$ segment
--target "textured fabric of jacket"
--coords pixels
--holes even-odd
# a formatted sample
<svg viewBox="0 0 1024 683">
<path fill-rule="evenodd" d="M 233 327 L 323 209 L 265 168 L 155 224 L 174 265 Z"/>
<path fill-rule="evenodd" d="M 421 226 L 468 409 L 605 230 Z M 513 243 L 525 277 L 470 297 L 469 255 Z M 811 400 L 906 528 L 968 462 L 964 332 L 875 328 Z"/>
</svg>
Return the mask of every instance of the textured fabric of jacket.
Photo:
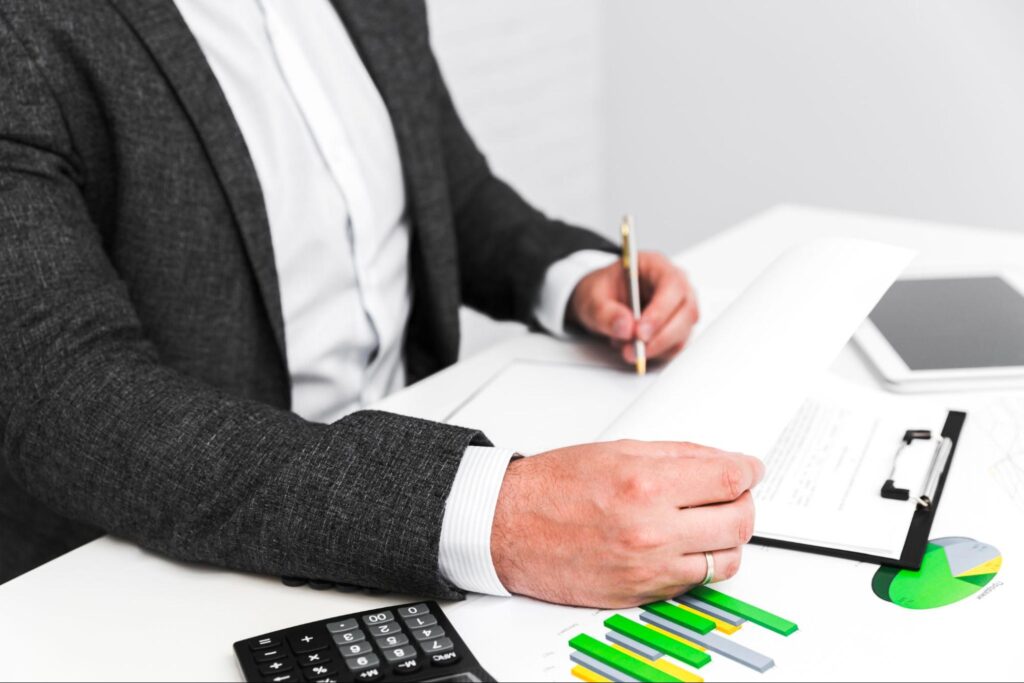
<svg viewBox="0 0 1024 683">
<path fill-rule="evenodd" d="M 437 572 L 438 541 L 447 496 L 466 445 L 488 443 L 479 431 L 374 411 L 361 411 L 330 425 L 312 424 L 289 412 L 289 383 L 278 285 L 263 198 L 245 143 L 215 78 L 171 0 L 4 0 L 0 5 L 0 577 L 4 581 L 108 531 L 175 558 L 270 574 L 306 576 L 448 598 L 460 596 Z M 420 378 L 455 361 L 459 344 L 458 308 L 464 302 L 494 317 L 527 321 L 546 267 L 577 249 L 610 247 L 594 234 L 544 218 L 493 175 L 458 119 L 431 53 L 422 2 L 334 1 L 387 106 L 398 138 L 413 230 L 411 255 L 414 295 L 405 355 L 409 377 Z"/>
</svg>

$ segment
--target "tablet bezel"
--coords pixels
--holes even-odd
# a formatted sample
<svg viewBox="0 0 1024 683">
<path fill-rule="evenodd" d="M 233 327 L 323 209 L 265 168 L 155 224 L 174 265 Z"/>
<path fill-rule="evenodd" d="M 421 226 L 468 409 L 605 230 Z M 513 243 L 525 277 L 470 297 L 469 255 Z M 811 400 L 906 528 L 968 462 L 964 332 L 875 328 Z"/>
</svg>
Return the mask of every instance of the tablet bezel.
<svg viewBox="0 0 1024 683">
<path fill-rule="evenodd" d="M 961 368 L 930 370 L 911 370 L 868 316 L 854 335 L 854 340 L 881 375 L 885 381 L 895 389 L 911 391 L 939 391 L 951 389 L 980 388 L 992 388 L 1024 386 L 1024 365 L 980 368 Z M 1000 277 L 1024 297 L 1024 274 L 1014 270 L 990 268 L 965 270 L 923 270 L 907 273 L 899 280 L 940 279 L 966 279 L 986 277 Z"/>
</svg>

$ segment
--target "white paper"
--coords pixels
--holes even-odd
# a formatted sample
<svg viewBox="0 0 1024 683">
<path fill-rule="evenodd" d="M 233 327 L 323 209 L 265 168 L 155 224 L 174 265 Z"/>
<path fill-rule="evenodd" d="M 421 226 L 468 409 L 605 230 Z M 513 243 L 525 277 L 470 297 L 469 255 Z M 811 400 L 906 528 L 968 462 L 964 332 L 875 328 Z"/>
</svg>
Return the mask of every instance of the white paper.
<svg viewBox="0 0 1024 683">
<path fill-rule="evenodd" d="M 918 398 L 896 397 L 877 390 L 865 389 L 827 375 L 807 398 L 765 457 L 766 477 L 754 491 L 757 513 L 755 528 L 758 536 L 852 551 L 899 559 L 915 509 L 915 502 L 885 499 L 880 496 L 881 485 L 888 479 L 901 438 L 907 429 L 927 429 L 940 434 L 947 412 L 943 406 Z M 916 441 L 901 454 L 894 479 L 897 486 L 909 489 L 912 497 L 922 494 L 936 444 L 931 441 Z"/>
<path fill-rule="evenodd" d="M 763 457 L 803 401 L 813 381 L 826 369 L 884 293 L 913 258 L 913 250 L 854 239 L 834 238 L 813 241 L 785 253 L 763 272 L 735 302 L 663 371 L 658 381 L 642 395 L 601 435 L 605 439 L 625 438 L 688 441 Z"/>
<path fill-rule="evenodd" d="M 971 427 L 980 437 L 975 454 L 993 480 L 1018 511 L 1024 513 L 1024 395 L 1010 394 L 993 398 L 971 414 Z"/>
<path fill-rule="evenodd" d="M 495 445 L 514 449 L 525 454 L 534 454 L 559 447 L 595 441 L 605 427 L 652 384 L 657 375 L 638 376 L 628 367 L 611 367 L 593 364 L 575 364 L 517 359 L 500 371 L 451 415 L 446 422 L 482 430 Z"/>
</svg>

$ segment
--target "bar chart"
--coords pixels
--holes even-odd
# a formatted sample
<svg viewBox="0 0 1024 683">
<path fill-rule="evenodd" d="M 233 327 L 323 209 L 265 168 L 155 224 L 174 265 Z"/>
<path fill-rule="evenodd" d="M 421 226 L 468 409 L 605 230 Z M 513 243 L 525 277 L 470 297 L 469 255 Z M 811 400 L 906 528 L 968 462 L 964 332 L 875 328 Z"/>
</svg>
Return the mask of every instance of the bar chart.
<svg viewBox="0 0 1024 683">
<path fill-rule="evenodd" d="M 705 679 L 697 672 L 715 657 L 723 657 L 762 674 L 774 666 L 773 658 L 743 645 L 738 634 L 747 624 L 787 637 L 799 630 L 795 623 L 748 603 L 705 586 L 699 586 L 671 601 L 663 601 L 644 605 L 636 620 L 616 612 L 603 621 L 608 630 L 602 639 L 586 633 L 579 633 L 569 641 L 573 677 L 588 682 L 619 681 L 654 681 L 698 683 Z"/>
</svg>

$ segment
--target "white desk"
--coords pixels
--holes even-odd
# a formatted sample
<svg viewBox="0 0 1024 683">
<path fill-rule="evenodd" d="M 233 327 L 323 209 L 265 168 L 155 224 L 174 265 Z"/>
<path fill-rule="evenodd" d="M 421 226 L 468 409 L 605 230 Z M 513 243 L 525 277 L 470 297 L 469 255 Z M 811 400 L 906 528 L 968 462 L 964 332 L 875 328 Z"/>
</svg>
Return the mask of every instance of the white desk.
<svg viewBox="0 0 1024 683">
<path fill-rule="evenodd" d="M 102 538 L 0 587 L 0 680 L 239 680 L 230 645 L 235 640 L 299 623 L 412 599 L 408 596 L 370 597 L 283 587 L 278 579 L 176 563 L 113 538 Z M 968 536 L 997 545 L 1005 556 L 997 589 L 939 610 L 911 612 L 877 600 L 870 592 L 871 566 L 766 548 L 748 548 L 742 573 L 726 585 L 729 592 L 773 608 L 799 623 L 802 630 L 773 649 L 777 667 L 757 679 L 1018 679 L 1024 676 L 1024 659 L 1017 638 L 1024 601 L 1019 565 L 1024 557 L 1024 507 L 1013 503 L 983 463 L 971 459 L 988 446 L 977 420 L 969 419 L 932 535 Z M 1003 264 L 1024 268 L 1024 237 L 1008 233 L 782 206 L 756 217 L 678 256 L 703 295 L 705 309 L 719 309 L 784 248 L 819 235 L 855 235 L 922 249 L 917 266 L 989 266 Z M 449 615 L 485 667 L 499 678 L 566 678 L 569 667 L 560 650 L 550 647 L 546 629 L 567 619 L 585 618 L 594 613 L 519 599 L 480 598 L 446 606 Z M 514 358 L 567 359 L 602 357 L 602 350 L 531 335 L 512 339 L 389 398 L 379 407 L 433 419 L 443 419 L 475 388 Z M 856 352 L 848 347 L 833 368 L 858 382 L 876 382 Z M 955 403 L 968 409 L 983 408 L 990 398 L 982 394 L 959 395 Z M 545 664 L 524 655 L 543 645 L 557 653 Z M 731 672 L 713 663 L 700 672 L 711 682 Z"/>
</svg>

